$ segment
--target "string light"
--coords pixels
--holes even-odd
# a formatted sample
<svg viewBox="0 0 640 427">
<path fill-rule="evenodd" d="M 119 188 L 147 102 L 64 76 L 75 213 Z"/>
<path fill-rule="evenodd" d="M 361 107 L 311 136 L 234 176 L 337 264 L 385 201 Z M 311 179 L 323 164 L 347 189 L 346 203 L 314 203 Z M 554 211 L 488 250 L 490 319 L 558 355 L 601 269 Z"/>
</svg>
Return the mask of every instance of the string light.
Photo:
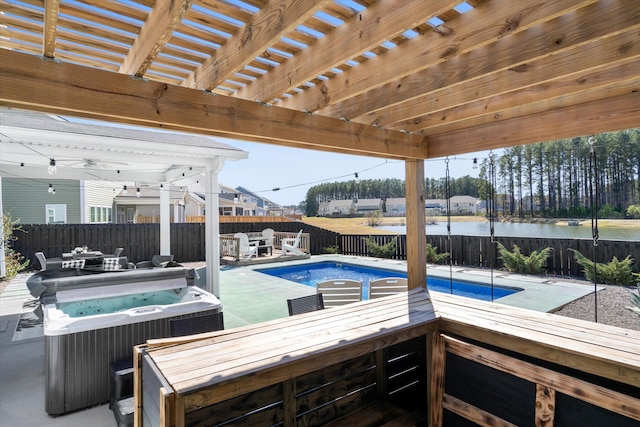
<svg viewBox="0 0 640 427">
<path fill-rule="evenodd" d="M 479 159 L 475 158 L 473 160 L 473 169 L 477 169 L 478 167 L 478 160 Z"/>
<path fill-rule="evenodd" d="M 23 170 L 24 168 L 24 162 L 21 162 L 20 165 L 20 169 Z"/>
<path fill-rule="evenodd" d="M 136 191 L 136 197 L 139 198 L 140 198 L 141 194 L 140 188 L 137 188 Z"/>
<path fill-rule="evenodd" d="M 49 183 L 48 190 L 49 193 L 53 193 L 54 190 L 53 187 L 52 183 Z"/>
<path fill-rule="evenodd" d="M 126 196 L 128 194 L 128 190 L 126 185 L 123 186 L 122 194 Z"/>
<path fill-rule="evenodd" d="M 48 171 L 49 174 L 54 174 L 57 172 L 57 168 L 55 159 L 51 158 L 49 162 Z"/>
</svg>

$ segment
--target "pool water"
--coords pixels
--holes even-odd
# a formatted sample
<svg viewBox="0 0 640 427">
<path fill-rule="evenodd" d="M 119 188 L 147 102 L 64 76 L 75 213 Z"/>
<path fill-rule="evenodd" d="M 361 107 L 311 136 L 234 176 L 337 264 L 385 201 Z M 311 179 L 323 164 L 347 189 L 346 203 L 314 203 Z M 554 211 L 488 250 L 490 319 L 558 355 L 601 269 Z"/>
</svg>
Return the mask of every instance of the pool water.
<svg viewBox="0 0 640 427">
<path fill-rule="evenodd" d="M 369 280 L 390 277 L 407 277 L 407 273 L 377 268 L 367 267 L 351 264 L 331 262 L 320 262 L 303 265 L 257 269 L 256 271 L 309 286 L 315 287 L 318 281 L 334 279 L 351 279 L 363 281 L 363 300 L 368 298 Z M 497 299 L 521 291 L 521 288 L 499 286 L 493 285 L 493 293 L 490 284 L 483 284 L 432 277 L 427 277 L 427 285 L 429 290 L 489 301 Z"/>
<path fill-rule="evenodd" d="M 177 303 L 181 301 L 183 296 L 173 290 L 160 290 L 151 292 L 116 296 L 68 302 L 61 302 L 57 303 L 58 309 L 71 317 L 82 317 L 102 314 L 115 313 L 135 308 L 153 305 L 168 305 Z"/>
</svg>

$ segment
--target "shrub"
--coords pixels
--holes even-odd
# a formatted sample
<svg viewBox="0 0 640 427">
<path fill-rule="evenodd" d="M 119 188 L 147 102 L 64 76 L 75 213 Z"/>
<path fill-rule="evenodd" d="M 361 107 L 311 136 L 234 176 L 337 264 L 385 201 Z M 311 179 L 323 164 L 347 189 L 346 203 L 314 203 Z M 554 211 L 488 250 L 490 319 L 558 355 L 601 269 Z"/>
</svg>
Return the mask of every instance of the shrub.
<svg viewBox="0 0 640 427">
<path fill-rule="evenodd" d="M 370 226 L 374 227 L 379 226 L 382 222 L 382 218 L 381 214 L 379 210 L 376 210 L 376 211 L 372 213 L 367 216 L 367 225 Z"/>
<path fill-rule="evenodd" d="M 504 267 L 509 271 L 517 273 L 532 274 L 540 274 L 544 272 L 544 268 L 546 265 L 546 261 L 549 256 L 552 249 L 549 247 L 536 250 L 528 256 L 522 254 L 520 248 L 516 245 L 513 246 L 513 252 L 510 252 L 505 246 L 498 242 L 497 241 L 500 258 L 501 260 L 502 258 Z"/>
<path fill-rule="evenodd" d="M 395 237 L 389 242 L 380 246 L 372 237 L 365 238 L 365 239 L 370 255 L 374 257 L 383 258 L 391 258 L 395 255 L 396 251 L 396 242 L 397 238 Z"/>
<path fill-rule="evenodd" d="M 5 275 L 4 280 L 11 280 L 21 271 L 25 269 L 29 266 L 30 262 L 29 259 L 25 261 L 23 256 L 18 252 L 12 249 L 12 242 L 16 240 L 16 238 L 13 234 L 14 230 L 21 230 L 18 221 L 12 221 L 8 215 L 3 214 L 2 218 L 4 250 L 5 256 Z"/>
<path fill-rule="evenodd" d="M 640 220 L 640 205 L 630 205 L 627 209 L 627 215 L 631 218 L 639 218 Z"/>
<path fill-rule="evenodd" d="M 426 262 L 436 264 L 442 264 L 446 263 L 449 257 L 449 252 L 442 253 L 438 253 L 438 249 L 434 246 L 427 242 L 426 249 Z"/>
<path fill-rule="evenodd" d="M 625 286 L 632 286 L 640 280 L 640 274 L 634 273 L 633 270 L 634 259 L 628 256 L 623 260 L 618 260 L 617 257 L 613 257 L 613 260 L 607 264 L 602 263 L 598 263 L 596 269 L 596 275 L 595 282 L 600 283 Z M 586 257 L 576 250 L 569 249 L 574 252 L 574 257 L 578 263 L 582 266 L 586 278 L 590 281 L 594 281 L 594 262 Z"/>
<path fill-rule="evenodd" d="M 322 255 L 323 254 L 337 254 L 339 253 L 339 249 L 337 245 L 330 245 L 332 246 L 324 247 L 321 250 Z"/>
<path fill-rule="evenodd" d="M 632 310 L 639 314 L 640 314 L 640 283 L 637 284 L 636 294 L 632 293 L 632 301 L 636 308 L 632 308 Z"/>
</svg>

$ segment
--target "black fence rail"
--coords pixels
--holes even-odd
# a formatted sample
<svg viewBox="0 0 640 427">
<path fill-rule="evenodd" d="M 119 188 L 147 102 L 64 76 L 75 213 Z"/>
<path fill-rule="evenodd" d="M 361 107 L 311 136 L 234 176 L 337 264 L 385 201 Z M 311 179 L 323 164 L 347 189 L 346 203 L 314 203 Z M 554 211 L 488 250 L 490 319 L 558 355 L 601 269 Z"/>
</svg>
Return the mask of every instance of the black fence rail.
<svg viewBox="0 0 640 427">
<path fill-rule="evenodd" d="M 160 224 L 76 224 L 54 225 L 34 224 L 21 225 L 21 229 L 14 231 L 15 240 L 11 246 L 29 260 L 36 269 L 39 265 L 34 253 L 41 251 L 48 257 L 58 257 L 78 246 L 84 246 L 107 253 L 112 253 L 118 247 L 124 248 L 123 254 L 132 262 L 148 260 L 155 254 L 160 254 Z M 341 234 L 299 222 L 292 221 L 268 223 L 220 223 L 220 234 L 243 232 L 259 232 L 266 228 L 284 232 L 297 232 L 301 229 L 310 235 L 310 254 L 328 253 L 332 249 L 344 255 L 370 256 L 366 239 L 371 238 L 380 246 L 396 240 L 396 250 L 393 258 L 403 260 L 407 259 L 405 235 L 363 235 Z M 582 267 L 576 263 L 573 254 L 569 249 L 575 249 L 590 259 L 594 259 L 594 248 L 592 240 L 582 239 L 530 238 L 522 237 L 499 237 L 495 239 L 511 251 L 515 244 L 527 255 L 536 250 L 547 247 L 553 248 L 546 267 L 548 273 L 556 275 L 583 277 Z M 435 246 L 439 252 L 450 252 L 453 265 L 488 268 L 502 268 L 502 262 L 497 253 L 497 249 L 488 236 L 451 236 L 450 242 L 446 235 L 427 235 L 427 242 Z M 201 223 L 171 223 L 171 252 L 179 263 L 205 260 L 205 225 Z M 595 252 L 597 263 L 609 263 L 614 256 L 621 260 L 630 255 L 635 258 L 640 257 L 640 241 L 618 241 L 600 240 Z"/>
<path fill-rule="evenodd" d="M 591 260 L 595 258 L 598 263 L 608 263 L 615 257 L 621 260 L 630 255 L 634 258 L 640 257 L 640 241 L 620 241 L 600 240 L 594 254 L 593 240 L 584 239 L 566 239 L 515 237 L 498 237 L 494 240 L 504 245 L 507 249 L 512 250 L 514 245 L 518 246 L 523 254 L 529 255 L 534 251 L 548 247 L 553 248 L 546 264 L 547 273 L 556 275 L 583 277 L 583 268 L 575 261 L 574 254 L 570 249 L 577 250 Z M 451 236 L 451 240 L 445 235 L 427 235 L 427 242 L 436 247 L 439 253 L 450 252 L 453 265 L 487 268 L 502 268 L 503 264 L 498 254 L 497 245 L 487 236 Z M 339 252 L 346 255 L 369 256 L 369 250 L 366 243 L 367 238 L 371 238 L 379 245 L 387 244 L 396 238 L 396 253 L 392 258 L 406 260 L 406 235 L 352 235 L 342 234 Z"/>
</svg>

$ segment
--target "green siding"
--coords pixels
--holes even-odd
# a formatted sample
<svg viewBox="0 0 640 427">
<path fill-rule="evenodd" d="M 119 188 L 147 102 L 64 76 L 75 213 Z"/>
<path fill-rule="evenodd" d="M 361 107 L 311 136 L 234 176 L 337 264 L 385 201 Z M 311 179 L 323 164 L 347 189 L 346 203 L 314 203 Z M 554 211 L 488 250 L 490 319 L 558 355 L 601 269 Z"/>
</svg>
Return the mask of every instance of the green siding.
<svg viewBox="0 0 640 427">
<path fill-rule="evenodd" d="M 67 224 L 80 223 L 80 182 L 73 180 L 46 180 L 15 178 L 6 178 L 2 177 L 2 193 L 3 211 L 11 216 L 12 220 L 17 220 L 22 224 L 46 224 L 46 204 L 66 205 Z M 48 185 L 51 181 L 56 191 L 56 195 L 48 193 Z"/>
</svg>

